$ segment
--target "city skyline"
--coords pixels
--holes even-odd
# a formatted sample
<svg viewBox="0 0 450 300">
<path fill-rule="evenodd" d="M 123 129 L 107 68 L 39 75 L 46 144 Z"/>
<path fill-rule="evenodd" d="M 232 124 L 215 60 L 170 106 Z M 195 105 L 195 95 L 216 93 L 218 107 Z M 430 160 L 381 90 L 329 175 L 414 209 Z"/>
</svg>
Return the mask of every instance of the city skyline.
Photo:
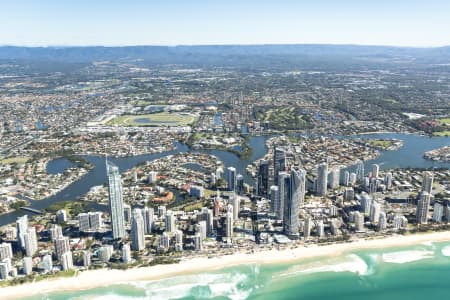
<svg viewBox="0 0 450 300">
<path fill-rule="evenodd" d="M 276 2 L 270 1 L 247 1 L 243 3 L 236 1 L 191 1 L 187 3 L 179 1 L 166 1 L 162 3 L 152 3 L 141 1 L 122 2 L 118 1 L 98 1 L 94 3 L 82 0 L 77 2 L 69 1 L 60 2 L 49 0 L 36 2 L 27 0 L 22 0 L 0 4 L 0 17 L 3 23 L 0 33 L 1 45 L 36 46 L 88 46 L 92 45 L 115 46 L 148 45 L 168 45 L 265 44 L 343 44 L 430 47 L 450 45 L 450 37 L 446 34 L 450 24 L 446 13 L 450 8 L 450 3 L 442 0 L 422 1 L 377 1 L 372 3 L 350 0 L 336 2 L 327 0 L 311 2 L 285 0 Z"/>
</svg>

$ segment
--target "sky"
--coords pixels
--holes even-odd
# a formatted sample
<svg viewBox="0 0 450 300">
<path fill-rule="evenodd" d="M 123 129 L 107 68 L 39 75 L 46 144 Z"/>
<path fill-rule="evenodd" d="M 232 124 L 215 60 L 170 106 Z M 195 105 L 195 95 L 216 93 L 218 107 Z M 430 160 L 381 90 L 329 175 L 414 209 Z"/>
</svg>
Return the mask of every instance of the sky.
<svg viewBox="0 0 450 300">
<path fill-rule="evenodd" d="M 450 0 L 279 0 L 275 1 L 257 0 L 121 0 L 1 0 L 0 5 L 0 45 L 51 46 L 73 46 L 96 45 L 112 46 L 135 45 L 261 44 L 349 44 L 411 46 L 428 47 L 450 45 Z"/>
</svg>

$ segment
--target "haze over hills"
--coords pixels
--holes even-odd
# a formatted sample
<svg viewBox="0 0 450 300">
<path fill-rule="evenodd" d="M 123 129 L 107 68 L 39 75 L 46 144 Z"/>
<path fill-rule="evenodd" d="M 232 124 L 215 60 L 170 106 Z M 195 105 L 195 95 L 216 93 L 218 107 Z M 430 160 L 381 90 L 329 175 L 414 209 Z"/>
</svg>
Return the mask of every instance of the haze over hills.
<svg viewBox="0 0 450 300">
<path fill-rule="evenodd" d="M 34 47 L 0 46 L 0 60 L 52 61 L 70 63 L 87 63 L 104 60 L 114 61 L 125 60 L 142 60 L 151 64 L 216 64 L 221 65 L 231 63 L 252 63 L 257 58 L 270 57 L 275 61 L 281 61 L 300 62 L 312 59 L 319 59 L 348 58 L 360 60 L 381 60 L 394 61 L 404 60 L 427 64 L 444 64 L 450 62 L 450 46 L 434 48 L 423 48 L 379 46 L 337 45 L 315 44 L 300 44 L 296 45 L 215 45 L 193 46 L 137 46 L 115 47 L 92 46 L 80 47 Z"/>
</svg>

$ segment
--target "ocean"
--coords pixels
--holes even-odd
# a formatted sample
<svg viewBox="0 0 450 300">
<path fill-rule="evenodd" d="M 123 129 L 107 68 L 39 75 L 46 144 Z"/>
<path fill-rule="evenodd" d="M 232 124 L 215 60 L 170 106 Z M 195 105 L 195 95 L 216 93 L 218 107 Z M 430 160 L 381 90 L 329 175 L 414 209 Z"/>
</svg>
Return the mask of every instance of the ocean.
<svg viewBox="0 0 450 300">
<path fill-rule="evenodd" d="M 382 300 L 446 299 L 450 292 L 450 242 L 444 243 L 426 243 L 413 246 L 349 252 L 339 256 L 310 259 L 281 265 L 242 265 L 199 274 L 188 274 L 160 280 L 132 282 L 124 284 L 107 286 L 79 292 L 61 292 L 37 295 L 27 299 L 31 300 L 42 299 L 62 300 L 71 299 L 93 299 L 98 300 L 131 299 L 239 299 L 327 299 L 338 300 L 345 299 Z"/>
</svg>

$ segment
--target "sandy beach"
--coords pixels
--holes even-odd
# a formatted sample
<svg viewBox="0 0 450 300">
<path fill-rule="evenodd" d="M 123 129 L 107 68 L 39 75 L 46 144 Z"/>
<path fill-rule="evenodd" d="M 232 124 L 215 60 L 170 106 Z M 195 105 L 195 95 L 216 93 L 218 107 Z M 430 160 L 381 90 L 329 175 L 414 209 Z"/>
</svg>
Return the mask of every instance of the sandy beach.
<svg viewBox="0 0 450 300">
<path fill-rule="evenodd" d="M 168 265 L 162 265 L 124 270 L 110 270 L 104 269 L 80 272 L 78 276 L 69 278 L 58 278 L 15 286 L 0 289 L 1 299 L 18 299 L 44 293 L 59 291 L 69 291 L 84 290 L 107 285 L 144 280 L 153 280 L 191 273 L 197 273 L 206 272 L 237 265 L 254 264 L 275 264 L 300 261 L 304 259 L 315 257 L 337 256 L 341 254 L 364 249 L 377 249 L 412 245 L 421 243 L 450 241 L 450 232 L 440 232 L 402 236 L 401 235 L 369 240 L 362 240 L 346 243 L 320 246 L 314 245 L 283 250 L 271 250 L 256 252 L 252 254 L 239 253 L 212 258 L 203 257 L 184 260 L 178 264 Z"/>
</svg>

